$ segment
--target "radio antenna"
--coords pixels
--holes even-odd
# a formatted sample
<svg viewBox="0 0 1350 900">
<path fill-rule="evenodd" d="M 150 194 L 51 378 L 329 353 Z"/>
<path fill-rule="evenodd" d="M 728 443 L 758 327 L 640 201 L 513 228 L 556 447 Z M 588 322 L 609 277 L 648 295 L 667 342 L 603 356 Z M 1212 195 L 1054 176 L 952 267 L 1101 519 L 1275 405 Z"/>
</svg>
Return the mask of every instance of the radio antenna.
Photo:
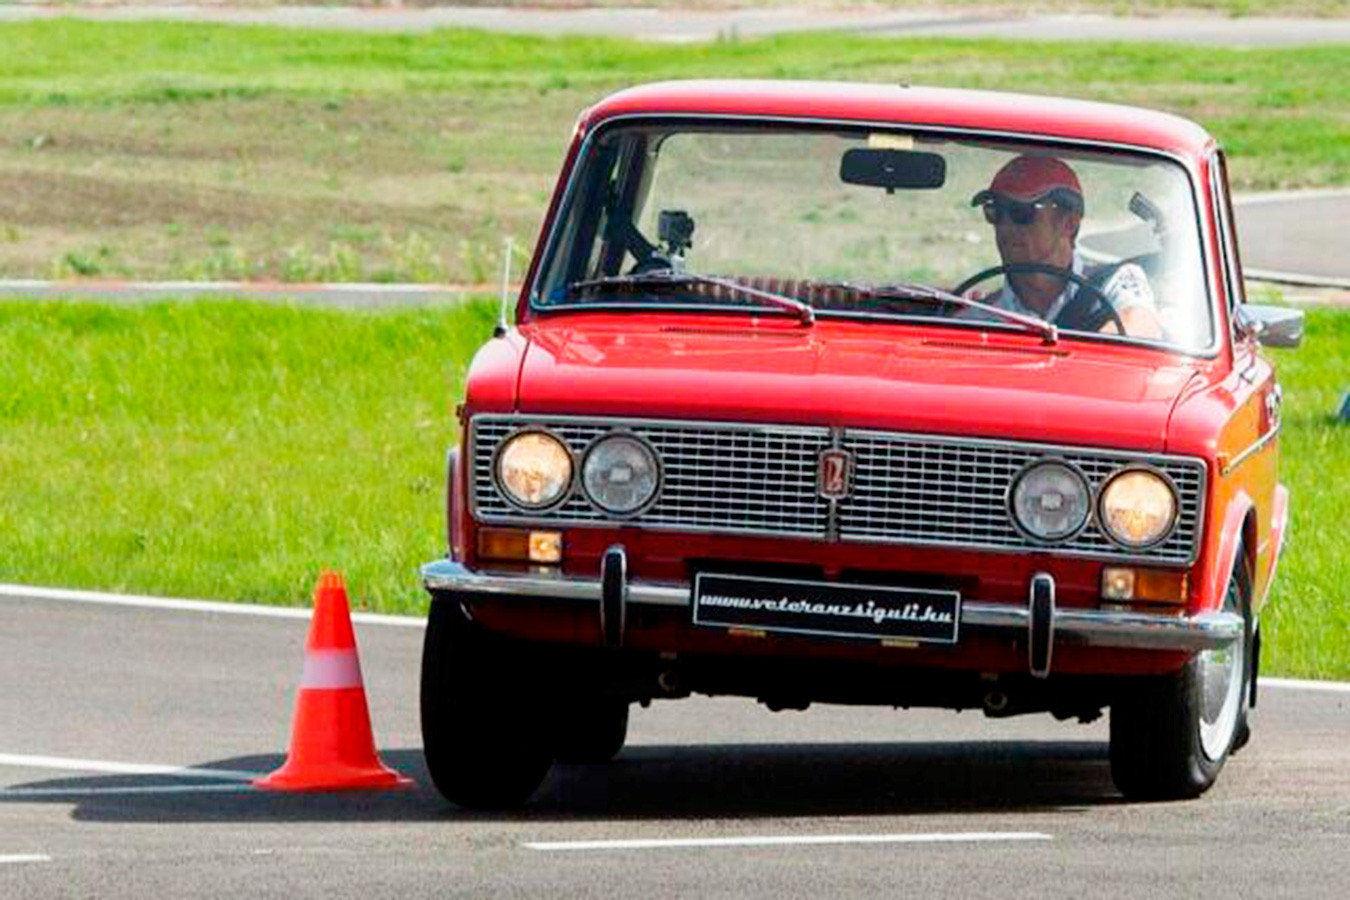
<svg viewBox="0 0 1350 900">
<path fill-rule="evenodd" d="M 493 336 L 497 338 L 504 337 L 508 329 L 507 310 L 511 267 L 514 244 L 513 238 L 508 236 L 505 240 L 503 271 L 500 299 L 499 319 L 493 330 Z"/>
</svg>

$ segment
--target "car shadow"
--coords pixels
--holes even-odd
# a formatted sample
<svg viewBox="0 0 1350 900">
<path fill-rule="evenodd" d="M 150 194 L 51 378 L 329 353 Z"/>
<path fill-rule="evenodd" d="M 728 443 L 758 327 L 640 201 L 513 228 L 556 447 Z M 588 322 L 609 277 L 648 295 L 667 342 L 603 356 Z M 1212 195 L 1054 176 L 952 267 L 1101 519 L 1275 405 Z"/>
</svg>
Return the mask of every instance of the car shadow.
<svg viewBox="0 0 1350 900">
<path fill-rule="evenodd" d="M 369 821 L 467 820 L 498 821 L 675 820 L 679 819 L 895 815 L 934 813 L 1033 812 L 1123 803 L 1111 781 L 1106 746 L 1101 742 L 1007 741 L 1002 742 L 739 744 L 628 747 L 608 765 L 556 765 L 532 800 L 521 809 L 499 812 L 464 811 L 443 800 L 433 787 L 420 749 L 385 751 L 382 759 L 417 782 L 411 789 L 381 792 L 279 793 L 251 790 L 247 785 L 157 776 L 107 776 L 49 779 L 0 789 L 0 804 L 45 802 L 71 804 L 75 820 L 106 822 Z M 282 756 L 233 757 L 202 764 L 205 768 L 265 772 L 281 764 Z"/>
</svg>

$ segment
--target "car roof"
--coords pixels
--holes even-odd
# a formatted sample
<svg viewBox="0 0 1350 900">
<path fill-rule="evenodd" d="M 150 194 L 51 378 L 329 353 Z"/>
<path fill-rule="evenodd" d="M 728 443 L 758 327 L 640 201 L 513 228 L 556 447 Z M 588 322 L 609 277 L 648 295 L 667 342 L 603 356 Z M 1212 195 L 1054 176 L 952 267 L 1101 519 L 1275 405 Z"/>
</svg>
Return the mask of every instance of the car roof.
<svg viewBox="0 0 1350 900">
<path fill-rule="evenodd" d="M 1122 105 L 1027 94 L 899 85 L 814 81 L 739 80 L 690 80 L 654 83 L 630 88 L 607 97 L 583 114 L 582 125 L 587 128 L 614 117 L 644 114 L 770 117 L 928 126 L 1127 145 L 1170 152 L 1195 159 L 1206 155 L 1214 139 L 1198 124 L 1171 114 Z"/>
</svg>

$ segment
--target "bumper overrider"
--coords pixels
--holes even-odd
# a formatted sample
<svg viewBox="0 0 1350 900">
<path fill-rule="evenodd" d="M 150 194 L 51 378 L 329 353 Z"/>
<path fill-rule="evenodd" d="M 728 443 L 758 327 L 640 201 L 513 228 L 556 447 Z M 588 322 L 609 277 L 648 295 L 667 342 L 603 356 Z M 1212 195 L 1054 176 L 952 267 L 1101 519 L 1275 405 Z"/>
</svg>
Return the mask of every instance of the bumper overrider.
<svg viewBox="0 0 1350 900">
<path fill-rule="evenodd" d="M 1240 615 L 1219 611 L 1192 616 L 1162 615 L 1131 611 L 1070 609 L 1056 607 L 1054 578 L 1041 572 L 1031 579 L 1026 606 L 965 601 L 960 605 L 958 625 L 962 633 L 971 628 L 983 634 L 1026 638 L 1031 674 L 1044 678 L 1050 672 L 1054 646 L 1059 642 L 1105 647 L 1158 651 L 1193 652 L 1221 648 L 1242 637 L 1244 625 Z M 626 557 L 621 547 L 613 547 L 605 555 L 600 578 L 575 577 L 549 571 L 475 571 L 446 558 L 422 566 L 423 583 L 429 592 L 558 600 L 596 604 L 606 644 L 622 645 L 626 608 L 631 604 L 689 609 L 693 603 L 690 583 L 648 581 L 629 577 Z"/>
</svg>

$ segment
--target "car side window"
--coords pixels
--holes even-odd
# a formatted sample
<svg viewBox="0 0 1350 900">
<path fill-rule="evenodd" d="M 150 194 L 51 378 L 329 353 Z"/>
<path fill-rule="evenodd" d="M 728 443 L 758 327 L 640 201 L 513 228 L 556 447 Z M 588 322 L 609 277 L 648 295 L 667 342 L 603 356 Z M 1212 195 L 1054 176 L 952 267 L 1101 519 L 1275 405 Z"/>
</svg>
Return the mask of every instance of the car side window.
<svg viewBox="0 0 1350 900">
<path fill-rule="evenodd" d="M 1246 302 L 1245 287 L 1243 278 L 1240 254 L 1228 178 L 1225 156 L 1221 150 L 1216 150 L 1211 160 L 1211 169 L 1216 211 L 1218 216 L 1219 231 L 1229 315 L 1230 329 L 1235 319 L 1235 306 Z"/>
</svg>

